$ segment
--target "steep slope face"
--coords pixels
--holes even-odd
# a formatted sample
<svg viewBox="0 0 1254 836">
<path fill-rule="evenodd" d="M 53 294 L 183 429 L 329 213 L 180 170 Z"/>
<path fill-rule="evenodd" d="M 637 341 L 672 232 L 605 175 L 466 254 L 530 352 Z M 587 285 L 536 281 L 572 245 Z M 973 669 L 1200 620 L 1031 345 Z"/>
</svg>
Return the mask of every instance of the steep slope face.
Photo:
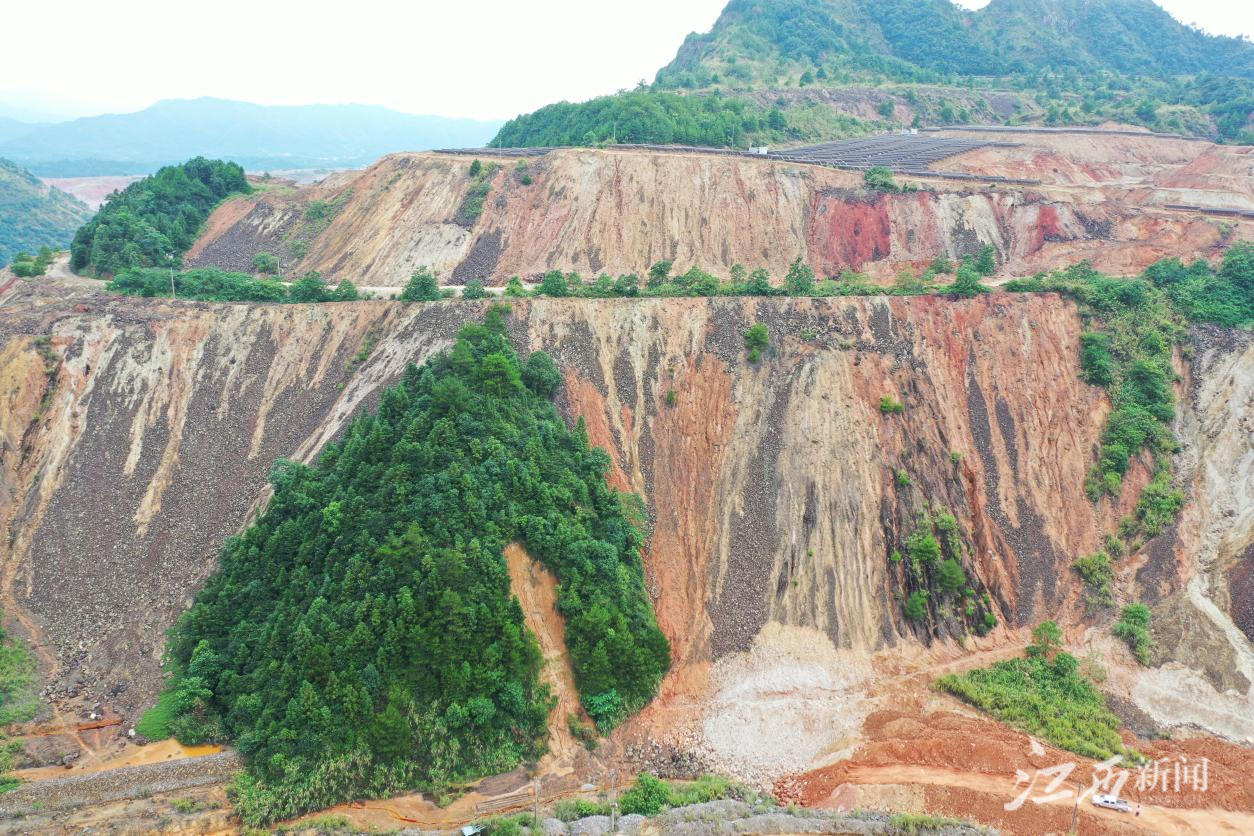
<svg viewBox="0 0 1254 836">
<path fill-rule="evenodd" d="M 1139 464 L 1117 503 L 1092 506 L 1081 491 L 1108 408 L 1101 393 L 1076 378 L 1080 324 L 1072 307 L 1054 296 L 998 295 L 958 304 L 935 298 L 528 301 L 515 303 L 510 328 L 519 350 L 545 349 L 566 373 L 561 408 L 586 420 L 590 439 L 612 453 L 612 479 L 646 500 L 653 534 L 644 560 L 660 623 L 673 645 L 675 664 L 659 701 L 622 735 L 662 741 L 675 755 L 761 779 L 807 767 L 856 739 L 870 689 L 887 674 L 883 659 L 911 656 L 922 642 L 963 633 L 962 622 L 938 613 L 931 629 L 902 617 L 900 573 L 891 559 L 925 512 L 955 515 L 967 575 L 1003 626 L 1020 627 L 1048 615 L 1073 624 L 1084 610 L 1072 559 L 1096 549 L 1148 476 Z M 449 344 L 459 325 L 482 314 L 478 302 L 401 306 L 382 302 L 276 307 L 136 302 L 71 290 L 22 286 L 2 296 L 0 367 L 4 388 L 4 613 L 49 652 L 47 676 L 54 701 L 99 700 L 130 719 L 159 688 L 162 635 L 210 571 L 223 538 L 237 531 L 265 490 L 267 472 L 279 455 L 310 461 L 356 411 L 405 368 Z M 1185 613 L 1203 613 L 1228 642 L 1240 636 L 1228 614 L 1248 623 L 1238 560 L 1250 541 L 1248 439 L 1234 458 L 1228 451 L 1244 425 L 1251 376 L 1249 344 L 1216 341 L 1195 374 L 1197 419 L 1181 423 L 1180 434 L 1199 456 L 1182 525 L 1122 565 L 1156 601 L 1184 595 Z M 1165 702 L 1153 676 L 1186 676 L 1170 666 L 1127 678 L 1127 691 L 1163 722 L 1186 720 L 1241 736 L 1220 688 L 1199 695 L 1190 708 Z M 759 365 L 746 362 L 742 333 L 754 321 L 768 325 L 772 345 Z M 1163 654 L 1191 669 L 1200 664 L 1183 645 Z M 906 404 L 902 415 L 882 414 L 878 401 L 887 395 Z M 1235 494 L 1221 474 L 1246 469 Z M 1013 641 L 999 629 L 988 642 Z M 1193 576 L 1211 578 L 1194 593 Z"/>
<path fill-rule="evenodd" d="M 92 214 L 87 206 L 67 193 L 46 185 L 32 174 L 7 160 L 0 158 L 0 266 L 7 263 L 20 251 L 35 253 L 42 247 L 62 248 L 69 244 L 75 232 Z"/>
<path fill-rule="evenodd" d="M 188 254 L 188 263 L 247 271 L 256 252 L 278 254 L 289 276 L 316 269 L 331 281 L 346 279 L 366 287 L 399 287 L 420 266 L 432 267 L 447 284 L 478 278 L 502 285 L 511 274 L 531 279 L 549 270 L 643 274 L 655 261 L 672 260 L 679 271 L 695 264 L 725 277 L 735 263 L 768 268 L 778 282 L 798 256 L 824 276 L 852 267 L 886 279 L 905 268 L 920 269 L 941 254 L 955 259 L 990 244 L 998 250 L 1006 273 L 1021 275 L 1083 257 L 1112 272 L 1135 272 L 1164 255 L 1206 256 L 1224 239 L 1220 223 L 1194 214 L 1143 206 L 1144 189 L 1200 156 L 1208 144 L 1146 139 L 1144 166 L 1097 165 L 1078 155 L 1064 170 L 1085 169 L 1085 181 L 1061 173 L 1067 152 L 1054 152 L 1032 172 L 1044 181 L 1038 190 L 979 190 L 935 180 L 925 192 L 887 195 L 864 190 L 860 174 L 818 167 L 704 154 L 577 150 L 554 152 L 528 162 L 525 181 L 512 160 L 501 160 L 481 216 L 471 224 L 458 216 L 472 182 L 466 158 L 429 154 L 391 155 L 365 171 L 290 195 L 270 194 L 227 202 L 210 219 L 205 233 Z M 1014 155 L 1001 167 L 1012 172 L 1023 149 L 984 149 L 979 164 L 990 168 L 1001 152 Z M 1215 150 L 1222 160 L 1236 152 Z M 1207 187 L 1204 171 L 1195 185 Z M 1236 223 L 1254 229 L 1254 220 Z"/>
</svg>

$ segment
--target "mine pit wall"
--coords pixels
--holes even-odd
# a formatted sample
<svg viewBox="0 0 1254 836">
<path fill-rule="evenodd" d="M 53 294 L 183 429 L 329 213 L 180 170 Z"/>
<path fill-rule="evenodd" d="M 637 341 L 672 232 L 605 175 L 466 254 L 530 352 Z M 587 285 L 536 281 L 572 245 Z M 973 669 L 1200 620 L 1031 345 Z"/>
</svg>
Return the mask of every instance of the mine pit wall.
<svg viewBox="0 0 1254 836">
<path fill-rule="evenodd" d="M 1254 744 L 1254 600 L 1251 572 L 1254 565 L 1254 336 L 1247 332 L 1195 326 L 1191 334 L 1193 356 L 1187 370 L 1174 431 L 1182 446 L 1176 460 L 1178 480 L 1190 498 L 1175 524 L 1149 545 L 1134 577 L 1140 598 L 1153 605 L 1156 667 L 1138 678 L 1131 695 L 1140 708 L 1160 723 L 1193 725 L 1247 744 Z"/>
<path fill-rule="evenodd" d="M 290 277 L 315 269 L 332 281 L 346 279 L 366 287 L 399 287 L 422 265 L 435 270 L 446 283 L 461 284 L 476 277 L 501 286 L 514 274 L 530 280 L 552 269 L 594 277 L 601 272 L 641 274 L 657 261 L 673 260 L 679 272 L 695 264 L 726 278 L 734 264 L 766 267 L 779 282 L 795 258 L 802 257 L 823 277 L 851 267 L 888 282 L 902 269 L 921 270 L 940 254 L 957 259 L 990 244 L 997 249 L 1007 274 L 1024 275 L 1087 258 L 1102 270 L 1134 274 L 1158 258 L 1209 256 L 1224 240 L 1219 223 L 1183 213 L 1147 213 L 1121 198 L 1123 186 L 1080 196 L 1048 189 L 984 189 L 932 181 L 931 191 L 889 195 L 864 191 L 860 173 L 738 157 L 569 149 L 527 161 L 532 184 L 524 186 L 515 160 L 501 159 L 481 216 L 474 223 L 459 222 L 459 210 L 471 185 L 469 158 L 432 154 L 391 154 L 349 181 L 228 201 L 209 220 L 205 233 L 188 254 L 187 263 L 248 271 L 256 252 L 274 252 Z M 324 231 L 303 218 L 312 199 L 340 202 Z M 1240 221 L 1240 234 L 1251 235 L 1254 222 Z M 304 256 L 293 244 L 300 239 L 308 246 Z"/>
<path fill-rule="evenodd" d="M 995 294 L 962 303 L 929 297 L 841 299 L 534 300 L 515 302 L 509 328 L 520 351 L 548 350 L 566 375 L 558 406 L 571 418 L 584 416 L 592 441 L 611 451 L 614 483 L 644 495 L 653 531 L 644 562 L 661 625 L 673 643 L 676 664 L 662 695 L 711 701 L 703 746 L 726 747 L 744 710 L 760 711 L 744 722 L 771 722 L 782 692 L 827 712 L 805 721 L 821 725 L 866 676 L 873 651 L 934 639 L 903 619 L 888 555 L 908 536 L 925 501 L 957 516 L 974 587 L 988 590 L 1000 623 L 1025 626 L 1047 616 L 1074 621 L 1083 606 L 1071 560 L 1093 550 L 1135 496 L 1095 509 L 1081 492 L 1107 409 L 1104 396 L 1076 376 L 1080 324 L 1073 306 L 1056 297 Z M 278 456 L 308 461 L 406 367 L 449 345 L 461 324 L 482 316 L 482 303 L 249 306 L 126 300 L 93 295 L 76 307 L 0 310 L 0 381 L 37 381 L 44 367 L 33 339 L 48 333 L 61 360 L 48 404 L 37 421 L 25 382 L 3 447 L 6 617 L 26 619 L 53 657 L 52 695 L 103 702 L 130 717 L 156 696 L 163 634 L 211 571 L 223 540 L 244 525 Z M 760 365 L 747 363 L 742 332 L 755 321 L 768 325 L 772 343 Z M 1186 566 L 1197 551 L 1195 530 L 1181 524 L 1179 553 Z M 1251 368 L 1244 354 L 1221 353 L 1206 369 Z M 904 403 L 904 414 L 883 416 L 877 405 L 884 394 Z M 831 680 L 837 670 L 860 670 L 855 678 Z M 1207 420 L 1228 427 L 1218 405 Z M 1203 479 L 1194 490 L 1220 490 Z"/>
</svg>

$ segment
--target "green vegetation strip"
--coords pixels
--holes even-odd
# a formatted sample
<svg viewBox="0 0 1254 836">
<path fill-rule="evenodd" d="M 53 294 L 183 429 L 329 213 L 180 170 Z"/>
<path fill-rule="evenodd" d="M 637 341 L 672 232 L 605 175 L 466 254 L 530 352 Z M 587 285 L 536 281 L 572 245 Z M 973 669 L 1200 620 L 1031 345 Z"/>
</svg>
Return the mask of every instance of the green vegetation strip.
<svg viewBox="0 0 1254 836">
<path fill-rule="evenodd" d="M 36 689 L 37 683 L 35 662 L 24 643 L 0 629 L 0 726 L 29 721 L 34 718 L 37 707 Z M 13 767 L 13 757 L 18 747 L 0 735 L 0 794 L 17 786 L 20 782 L 10 774 Z"/>
<path fill-rule="evenodd" d="M 254 277 L 247 274 L 228 272 L 213 268 L 200 268 L 179 272 L 158 268 L 127 269 L 107 284 L 106 290 L 125 295 L 148 297 L 170 297 L 172 288 L 177 298 L 203 301 L 291 303 L 353 301 L 361 298 L 352 282 L 342 281 L 335 287 L 328 286 L 317 272 L 312 271 L 290 285 L 271 279 Z"/>
<path fill-rule="evenodd" d="M 464 781 L 510 769 L 541 754 L 551 697 L 537 679 L 542 659 L 511 590 L 502 548 L 518 540 L 559 578 L 568 650 L 585 710 L 605 732 L 653 697 L 669 661 L 669 645 L 658 628 L 642 579 L 642 506 L 607 486 L 608 454 L 589 445 L 584 427 L 569 430 L 550 401 L 562 378 L 549 357 L 537 351 L 521 363 L 506 337 L 503 310 L 492 308 L 484 325 L 466 325 L 452 350 L 407 371 L 401 383 L 383 392 L 377 410 L 354 421 L 312 468 L 284 460 L 274 467 L 274 497 L 258 523 L 226 543 L 219 568 L 169 635 L 171 730 L 185 743 L 232 739 L 249 764 L 231 791 L 244 823 L 260 825 L 353 798 L 415 789 L 440 793 Z"/>
</svg>

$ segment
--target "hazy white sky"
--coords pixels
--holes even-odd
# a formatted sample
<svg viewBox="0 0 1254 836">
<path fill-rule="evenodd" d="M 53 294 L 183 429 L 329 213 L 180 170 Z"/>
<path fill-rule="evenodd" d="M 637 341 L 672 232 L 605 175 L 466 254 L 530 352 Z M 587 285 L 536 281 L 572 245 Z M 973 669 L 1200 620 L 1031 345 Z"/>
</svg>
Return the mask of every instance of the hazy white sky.
<svg viewBox="0 0 1254 836">
<path fill-rule="evenodd" d="M 6 4 L 4 56 L 0 69 L 0 102 L 50 114 L 79 115 L 140 109 L 159 99 L 209 95 L 273 104 L 362 102 L 385 105 L 408 112 L 483 118 L 507 118 L 560 99 L 580 100 L 632 86 L 670 60 L 688 31 L 707 31 L 727 0 L 463 0 L 454 3 L 429 0 L 303 0 L 213 0 L 197 3 L 145 0 L 17 0 Z M 1214 33 L 1254 35 L 1254 3 L 1247 0 L 1159 0 L 1171 12 Z M 978 8 L 988 0 L 960 0 L 961 4 Z"/>
</svg>

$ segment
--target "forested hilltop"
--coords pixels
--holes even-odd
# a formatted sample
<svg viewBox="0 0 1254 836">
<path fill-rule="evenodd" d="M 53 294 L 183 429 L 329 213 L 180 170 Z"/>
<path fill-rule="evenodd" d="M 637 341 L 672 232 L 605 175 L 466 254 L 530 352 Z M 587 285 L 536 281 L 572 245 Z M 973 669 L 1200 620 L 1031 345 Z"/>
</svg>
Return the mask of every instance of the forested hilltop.
<svg viewBox="0 0 1254 836">
<path fill-rule="evenodd" d="M 659 629 L 643 582 L 641 505 L 607 485 L 608 453 L 589 446 L 583 423 L 569 430 L 550 401 L 562 378 L 550 357 L 538 351 L 520 362 L 505 334 L 505 305 L 490 309 L 485 323 L 465 326 L 452 350 L 407 373 L 400 384 L 384 392 L 376 412 L 358 418 L 312 468 L 286 461 L 274 468 L 274 497 L 258 523 L 225 544 L 219 569 L 170 635 L 168 653 L 174 676 L 158 707 L 142 726 L 175 733 L 185 743 L 232 740 L 249 762 L 232 793 L 244 823 L 258 825 L 354 798 L 413 789 L 442 793 L 455 784 L 510 769 L 542 753 L 551 694 L 538 680 L 542 657 L 511 589 L 503 548 L 517 541 L 558 576 L 567 647 L 583 706 L 604 733 L 652 699 L 670 660 L 669 644 Z"/>
<path fill-rule="evenodd" d="M 742 146 L 751 142 L 822 139 L 894 127 L 966 122 L 994 124 L 1096 124 L 1109 120 L 1237 142 L 1254 142 L 1254 44 L 1244 39 L 1212 36 L 1182 24 L 1150 0 L 995 0 L 979 11 L 963 10 L 948 0 L 731 0 L 709 33 L 690 35 L 650 87 L 580 105 L 557 104 L 508 122 L 494 141 L 498 145 L 590 144 L 604 141 L 671 142 Z M 679 107 L 665 97 L 667 92 L 698 93 L 716 104 L 688 105 L 684 115 L 696 120 L 695 129 L 674 116 Z M 738 130 L 728 132 L 717 123 L 727 120 L 729 99 L 745 103 Z M 578 123 L 583 133 L 574 136 L 570 123 Z"/>
<path fill-rule="evenodd" d="M 43 247 L 62 248 L 69 244 L 75 232 L 91 215 L 91 210 L 71 195 L 46 185 L 32 174 L 6 159 L 0 158 L 0 265 L 6 264 L 21 252 L 34 253 Z"/>
<path fill-rule="evenodd" d="M 110 196 L 97 214 L 74 235 L 71 251 L 71 265 L 75 270 L 98 276 L 112 276 L 126 269 L 157 266 L 176 266 L 195 240 L 203 224 L 217 203 L 228 195 L 251 191 L 243 169 L 238 164 L 198 157 L 180 165 L 166 167 Z"/>
</svg>

